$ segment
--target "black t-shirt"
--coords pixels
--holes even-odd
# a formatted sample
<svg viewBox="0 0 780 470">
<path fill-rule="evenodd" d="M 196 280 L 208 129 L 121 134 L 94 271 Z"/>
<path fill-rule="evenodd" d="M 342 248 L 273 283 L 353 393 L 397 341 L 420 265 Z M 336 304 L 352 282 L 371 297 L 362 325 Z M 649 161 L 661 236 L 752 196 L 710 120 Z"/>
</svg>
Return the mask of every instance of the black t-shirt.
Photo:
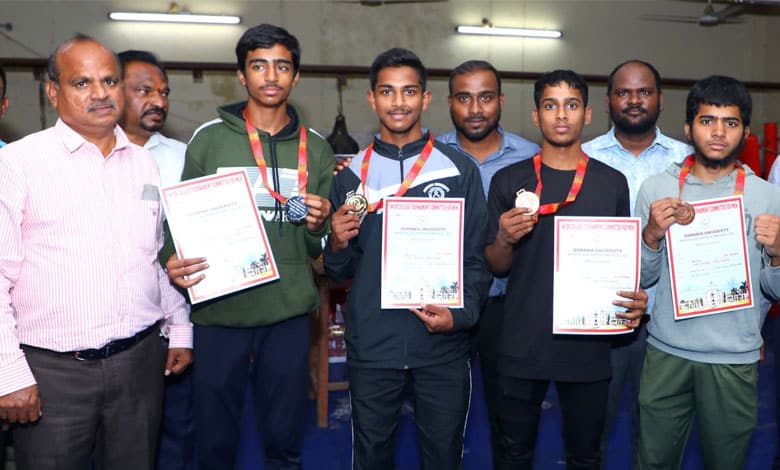
<svg viewBox="0 0 780 470">
<path fill-rule="evenodd" d="M 609 378 L 611 374 L 609 337 L 552 334 L 554 216 L 630 216 L 629 193 L 626 179 L 621 173 L 594 159 L 589 159 L 581 190 L 574 202 L 562 208 L 555 214 L 541 215 L 535 227 L 514 246 L 505 302 L 505 311 L 499 344 L 499 370 L 502 375 L 520 378 L 580 382 L 590 382 Z M 534 192 L 537 182 L 532 158 L 509 166 L 497 172 L 492 180 L 488 200 L 487 244 L 495 241 L 500 215 L 514 207 L 515 194 L 519 189 Z M 543 164 L 541 172 L 543 186 L 540 204 L 564 201 L 569 191 L 575 172 L 556 170 Z"/>
</svg>

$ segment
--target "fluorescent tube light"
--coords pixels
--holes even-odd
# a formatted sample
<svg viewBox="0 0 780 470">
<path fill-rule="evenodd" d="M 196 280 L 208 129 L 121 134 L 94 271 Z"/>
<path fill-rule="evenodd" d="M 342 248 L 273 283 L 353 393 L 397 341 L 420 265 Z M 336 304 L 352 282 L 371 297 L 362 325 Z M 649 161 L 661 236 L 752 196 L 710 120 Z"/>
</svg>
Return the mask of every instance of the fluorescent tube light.
<svg viewBox="0 0 780 470">
<path fill-rule="evenodd" d="M 205 15 L 185 13 L 154 13 L 132 12 L 110 12 L 108 16 L 111 20 L 118 21 L 153 22 L 184 23 L 207 24 L 227 24 L 229 25 L 241 23 L 241 18 L 237 16 L 217 15 Z"/>
<path fill-rule="evenodd" d="M 458 25 L 455 30 L 461 34 L 500 36 L 543 38 L 553 38 L 557 39 L 562 37 L 561 31 L 541 29 L 515 28 L 511 28 L 487 26 L 478 26 Z"/>
</svg>

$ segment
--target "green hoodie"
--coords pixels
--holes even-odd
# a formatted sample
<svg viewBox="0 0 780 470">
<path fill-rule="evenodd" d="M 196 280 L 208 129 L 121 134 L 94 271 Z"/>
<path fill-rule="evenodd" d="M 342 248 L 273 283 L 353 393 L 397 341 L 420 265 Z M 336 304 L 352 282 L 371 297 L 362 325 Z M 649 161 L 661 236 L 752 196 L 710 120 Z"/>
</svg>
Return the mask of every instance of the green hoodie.
<svg viewBox="0 0 780 470">
<path fill-rule="evenodd" d="M 322 249 L 321 239 L 329 229 L 329 221 L 321 232 L 313 233 L 308 231 L 305 224 L 292 224 L 285 219 L 283 207 L 270 198 L 263 198 L 258 206 L 280 274 L 279 280 L 224 296 L 192 306 L 191 319 L 195 324 L 234 327 L 247 327 L 268 325 L 308 313 L 318 306 L 319 300 L 310 265 L 310 259 L 318 257 Z M 217 173 L 218 168 L 235 167 L 247 168 L 250 176 L 257 175 L 257 166 L 250 146 L 242 113 L 247 102 L 241 102 L 218 108 L 219 118 L 205 124 L 196 130 L 187 148 L 182 181 Z M 300 122 L 296 111 L 288 104 L 287 109 L 291 119 L 289 124 L 277 134 L 272 136 L 260 130 L 269 183 L 278 178 L 278 168 L 297 171 Z M 327 198 L 331 187 L 334 158 L 331 149 L 322 137 L 308 128 L 307 138 L 308 170 L 307 192 Z M 172 241 L 168 235 L 160 259 L 167 259 L 174 251 Z"/>
</svg>

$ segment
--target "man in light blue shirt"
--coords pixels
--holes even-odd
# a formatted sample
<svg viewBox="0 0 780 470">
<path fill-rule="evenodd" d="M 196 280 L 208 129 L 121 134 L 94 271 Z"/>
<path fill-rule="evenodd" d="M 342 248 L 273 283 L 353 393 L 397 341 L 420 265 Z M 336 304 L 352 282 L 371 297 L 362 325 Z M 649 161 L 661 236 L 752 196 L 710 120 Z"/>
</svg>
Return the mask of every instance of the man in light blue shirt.
<svg viewBox="0 0 780 470">
<path fill-rule="evenodd" d="M 521 137 L 504 131 L 499 123 L 504 101 L 500 77 L 496 69 L 488 61 L 470 60 L 459 65 L 450 73 L 448 103 L 454 129 L 438 137 L 439 141 L 455 148 L 469 157 L 478 166 L 486 198 L 493 175 L 499 170 L 511 164 L 533 157 L 539 150 L 539 146 Z M 496 348 L 503 312 L 503 300 L 506 288 L 506 278 L 495 278 L 490 288 L 488 301 L 480 316 L 477 335 L 477 344 L 491 431 L 491 444 L 494 465 L 497 469 L 500 438 L 498 423 L 498 400 L 500 391 L 498 385 Z"/>
<path fill-rule="evenodd" d="M 186 144 L 160 134 L 166 120 L 169 107 L 169 92 L 168 77 L 163 67 L 151 52 L 131 50 L 118 54 L 123 70 L 125 105 L 120 123 L 130 141 L 149 150 L 158 164 L 162 186 L 179 183 L 185 160 Z M 162 420 L 157 455 L 157 468 L 164 470 L 189 470 L 193 468 L 193 438 L 191 374 L 188 370 L 178 375 L 168 375 L 165 385 Z"/>
<path fill-rule="evenodd" d="M 623 173 L 628 181 L 632 214 L 634 214 L 637 194 L 642 183 L 648 177 L 664 171 L 671 163 L 679 163 L 693 151 L 692 146 L 663 135 L 656 124 L 664 103 L 659 72 L 650 64 L 636 59 L 619 64 L 609 75 L 607 86 L 606 107 L 613 125 L 607 133 L 583 144 L 583 149 L 587 155 L 609 165 Z M 629 386 L 631 425 L 632 465 L 636 469 L 639 431 L 638 424 L 638 406 L 639 380 L 645 352 L 647 332 L 645 320 L 633 334 L 614 338 L 612 353 L 612 379 L 610 385 L 605 429 L 602 439 L 602 468 L 607 460 L 607 445 L 610 431 L 614 423 L 625 386 Z M 649 298 L 647 311 L 652 312 L 654 292 L 652 288 L 647 290 Z"/>
</svg>

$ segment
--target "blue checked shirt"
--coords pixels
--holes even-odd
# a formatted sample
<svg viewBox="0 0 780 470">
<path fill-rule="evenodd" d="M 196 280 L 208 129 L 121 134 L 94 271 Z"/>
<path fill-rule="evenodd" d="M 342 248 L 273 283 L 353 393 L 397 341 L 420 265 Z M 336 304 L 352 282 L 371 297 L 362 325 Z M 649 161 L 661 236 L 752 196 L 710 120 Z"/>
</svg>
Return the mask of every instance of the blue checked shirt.
<svg viewBox="0 0 780 470">
<path fill-rule="evenodd" d="M 445 134 L 438 136 L 437 140 L 456 149 L 470 158 L 478 168 L 481 177 L 484 193 L 487 198 L 491 180 L 497 171 L 511 164 L 531 158 L 539 151 L 540 146 L 517 135 L 506 132 L 499 126 L 498 131 L 502 137 L 499 150 L 489 156 L 481 163 L 465 151 L 459 143 L 456 129 Z M 505 295 L 507 279 L 495 277 L 489 291 L 489 296 Z"/>
<path fill-rule="evenodd" d="M 656 136 L 652 144 L 644 150 L 637 156 L 624 148 L 614 135 L 614 126 L 608 132 L 582 145 L 583 150 L 588 156 L 596 159 L 620 171 L 626 178 L 629 186 L 631 214 L 636 215 L 636 198 L 641 185 L 648 177 L 664 171 L 671 163 L 679 163 L 687 156 L 693 152 L 692 146 L 663 135 L 656 127 Z M 655 286 L 645 290 L 648 295 L 647 313 L 651 312 L 654 305 Z"/>
<path fill-rule="evenodd" d="M 637 156 L 624 148 L 614 135 L 614 126 L 608 132 L 582 145 L 583 150 L 588 156 L 596 159 L 620 171 L 626 178 L 628 182 L 630 197 L 631 212 L 634 216 L 637 195 L 641 185 L 648 177 L 662 172 L 672 163 L 679 163 L 687 156 L 693 153 L 692 146 L 666 136 L 656 129 L 656 137 L 651 145 Z"/>
</svg>

